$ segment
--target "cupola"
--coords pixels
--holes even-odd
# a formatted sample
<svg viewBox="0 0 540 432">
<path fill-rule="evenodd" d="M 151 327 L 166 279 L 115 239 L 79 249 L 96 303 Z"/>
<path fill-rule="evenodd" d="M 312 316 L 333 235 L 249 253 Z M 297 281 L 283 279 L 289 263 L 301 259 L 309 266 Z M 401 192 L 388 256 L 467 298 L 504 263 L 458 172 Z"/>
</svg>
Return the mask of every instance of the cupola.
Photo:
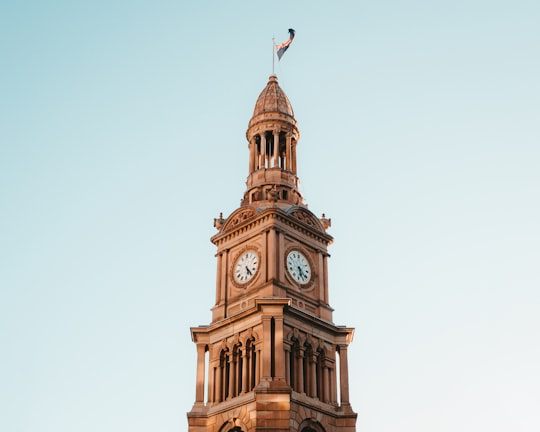
<svg viewBox="0 0 540 432">
<path fill-rule="evenodd" d="M 284 92 L 280 87 L 276 75 L 271 75 L 266 86 L 260 94 L 255 105 L 254 111 L 246 132 L 249 150 L 249 173 L 246 183 L 247 188 L 241 205 L 251 205 L 262 208 L 270 206 L 290 207 L 291 205 L 304 206 L 304 202 L 298 188 L 299 182 L 297 175 L 296 152 L 296 146 L 300 136 L 291 103 Z"/>
</svg>

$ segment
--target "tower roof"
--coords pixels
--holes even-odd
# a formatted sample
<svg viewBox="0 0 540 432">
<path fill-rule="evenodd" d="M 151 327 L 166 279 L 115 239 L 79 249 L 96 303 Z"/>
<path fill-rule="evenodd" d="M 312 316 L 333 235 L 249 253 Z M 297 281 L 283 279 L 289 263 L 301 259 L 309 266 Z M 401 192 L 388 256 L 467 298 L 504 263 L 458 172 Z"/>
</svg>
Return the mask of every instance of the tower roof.
<svg viewBox="0 0 540 432">
<path fill-rule="evenodd" d="M 257 100 L 253 113 L 253 117 L 266 113 L 282 113 L 294 117 L 294 113 L 290 102 L 278 83 L 276 75 L 271 75 L 266 86 L 260 94 Z"/>
</svg>

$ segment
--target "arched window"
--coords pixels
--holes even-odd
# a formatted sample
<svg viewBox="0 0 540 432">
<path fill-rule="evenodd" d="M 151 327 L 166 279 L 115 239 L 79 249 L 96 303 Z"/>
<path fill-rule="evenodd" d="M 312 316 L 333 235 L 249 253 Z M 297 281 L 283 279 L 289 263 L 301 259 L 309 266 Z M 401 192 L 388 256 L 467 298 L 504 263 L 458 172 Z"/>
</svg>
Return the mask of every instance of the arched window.
<svg viewBox="0 0 540 432">
<path fill-rule="evenodd" d="M 232 418 L 227 421 L 219 428 L 219 432 L 244 432 L 248 429 L 245 426 L 245 425 L 241 419 L 236 418 Z"/>
<path fill-rule="evenodd" d="M 281 169 L 286 169 L 286 160 L 287 156 L 286 141 L 286 133 L 282 131 L 279 134 L 279 165 Z"/>
<path fill-rule="evenodd" d="M 272 131 L 267 131 L 265 135 L 266 141 L 266 155 L 265 167 L 270 169 L 272 161 L 272 157 L 274 153 L 274 135 Z"/>
<path fill-rule="evenodd" d="M 262 168 L 263 161 L 261 161 L 261 136 L 256 134 L 255 139 L 256 150 L 255 157 L 255 169 L 257 170 Z"/>
<path fill-rule="evenodd" d="M 255 346 L 254 339 L 248 339 L 246 342 L 246 356 L 247 362 L 245 366 L 246 370 L 247 380 L 247 391 L 252 391 L 257 384 L 256 379 L 257 364 L 256 351 Z"/>
<path fill-rule="evenodd" d="M 219 376 L 219 387 L 217 388 L 217 392 L 219 397 L 219 401 L 225 401 L 229 396 L 229 384 L 228 386 L 230 375 L 230 357 L 228 349 L 223 349 L 220 354 L 220 361 L 218 374 Z"/>
<path fill-rule="evenodd" d="M 314 419 L 305 419 L 300 425 L 299 429 L 297 430 L 300 432 L 326 432 L 324 428 L 321 424 L 321 423 Z"/>
<path fill-rule="evenodd" d="M 238 344 L 233 347 L 233 355 L 231 367 L 231 373 L 232 375 L 230 381 L 230 393 L 231 397 L 235 397 L 240 394 L 242 387 L 242 348 L 240 344 Z"/>
</svg>

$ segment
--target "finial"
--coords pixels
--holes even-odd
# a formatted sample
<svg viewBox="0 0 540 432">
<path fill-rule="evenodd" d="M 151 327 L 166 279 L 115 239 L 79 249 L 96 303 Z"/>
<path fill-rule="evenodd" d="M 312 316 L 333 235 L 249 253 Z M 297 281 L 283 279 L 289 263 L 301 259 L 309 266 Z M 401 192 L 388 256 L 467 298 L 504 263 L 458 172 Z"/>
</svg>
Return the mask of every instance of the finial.
<svg viewBox="0 0 540 432">
<path fill-rule="evenodd" d="M 325 230 L 327 230 L 330 226 L 331 228 L 331 220 L 330 218 L 326 218 L 324 213 L 323 213 L 321 218 L 320 219 L 321 222 Z"/>
<path fill-rule="evenodd" d="M 225 219 L 223 219 L 223 215 L 221 211 L 218 218 L 214 218 L 214 227 L 218 230 L 220 230 L 223 226 L 225 222 Z"/>
</svg>

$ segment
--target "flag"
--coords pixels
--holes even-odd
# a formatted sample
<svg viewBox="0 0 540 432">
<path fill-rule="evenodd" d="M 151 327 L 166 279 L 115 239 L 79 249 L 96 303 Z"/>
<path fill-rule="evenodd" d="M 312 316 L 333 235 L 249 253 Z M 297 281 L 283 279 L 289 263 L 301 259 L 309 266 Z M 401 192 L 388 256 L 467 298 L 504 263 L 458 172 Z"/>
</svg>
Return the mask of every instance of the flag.
<svg viewBox="0 0 540 432">
<path fill-rule="evenodd" d="M 295 30 L 293 29 L 288 29 L 289 35 L 289 39 L 285 42 L 276 46 L 276 47 L 278 59 L 279 61 L 292 42 L 295 36 Z"/>
</svg>

